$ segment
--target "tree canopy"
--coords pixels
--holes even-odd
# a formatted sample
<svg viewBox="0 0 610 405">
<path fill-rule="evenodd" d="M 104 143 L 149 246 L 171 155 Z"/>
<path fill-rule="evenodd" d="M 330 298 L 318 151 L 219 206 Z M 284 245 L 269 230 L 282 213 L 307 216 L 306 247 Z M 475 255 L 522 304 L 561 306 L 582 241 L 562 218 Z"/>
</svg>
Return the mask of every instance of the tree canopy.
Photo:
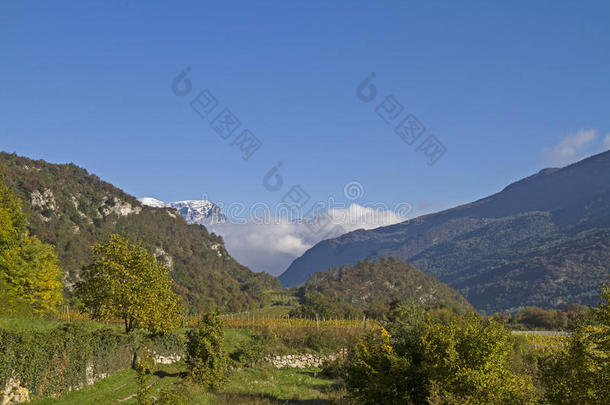
<svg viewBox="0 0 610 405">
<path fill-rule="evenodd" d="M 542 368 L 546 391 L 546 398 L 550 403 L 559 404 L 606 404 L 610 395 L 610 286 L 606 285 L 602 291 L 602 303 L 585 319 L 579 324 L 570 338 L 567 348 L 560 350 L 545 361 Z"/>
<path fill-rule="evenodd" d="M 16 312 L 33 312 L 37 314 L 55 311 L 62 299 L 62 290 L 61 271 L 58 265 L 58 260 L 53 246 L 43 243 L 38 239 L 29 235 L 27 229 L 27 218 L 21 211 L 21 202 L 5 184 L 0 181 L 0 312 L 8 314 Z"/>
<path fill-rule="evenodd" d="M 391 303 L 395 299 L 408 300 L 429 308 L 440 307 L 449 307 L 460 313 L 472 308 L 466 299 L 457 292 L 435 278 L 420 271 L 411 265 L 397 258 L 391 257 L 374 260 L 364 259 L 353 265 L 345 265 L 338 268 L 333 267 L 326 271 L 314 273 L 303 286 L 299 287 L 298 292 L 301 305 L 291 316 L 320 317 L 355 317 L 365 313 L 368 317 L 379 318 L 388 311 Z"/>
<path fill-rule="evenodd" d="M 94 319 L 103 320 L 118 318 L 124 321 L 126 332 L 130 332 L 136 328 L 143 328 L 155 333 L 162 332 L 180 326 L 181 316 L 184 310 L 179 296 L 172 291 L 172 281 L 168 275 L 169 269 L 144 248 L 117 234 L 112 234 L 107 242 L 94 245 L 92 249 L 92 262 L 83 273 L 83 282 L 77 287 L 77 294 L 82 300 L 87 310 Z"/>
</svg>

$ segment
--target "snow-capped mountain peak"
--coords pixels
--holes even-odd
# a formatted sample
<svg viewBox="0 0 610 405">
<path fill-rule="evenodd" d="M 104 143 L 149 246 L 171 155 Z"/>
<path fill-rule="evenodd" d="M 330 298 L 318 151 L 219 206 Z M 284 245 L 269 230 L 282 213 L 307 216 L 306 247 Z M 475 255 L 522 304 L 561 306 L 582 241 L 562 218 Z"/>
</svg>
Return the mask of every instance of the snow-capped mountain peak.
<svg viewBox="0 0 610 405">
<path fill-rule="evenodd" d="M 137 200 L 143 205 L 157 208 L 161 208 L 169 206 L 164 202 L 154 198 L 150 198 L 146 197 L 148 198 L 142 198 Z"/>
<path fill-rule="evenodd" d="M 224 223 L 227 219 L 220 208 L 212 202 L 205 200 L 188 200 L 166 203 L 155 198 L 145 197 L 138 200 L 144 205 L 157 208 L 175 208 L 187 222 L 191 224 L 209 225 L 219 223 Z"/>
</svg>

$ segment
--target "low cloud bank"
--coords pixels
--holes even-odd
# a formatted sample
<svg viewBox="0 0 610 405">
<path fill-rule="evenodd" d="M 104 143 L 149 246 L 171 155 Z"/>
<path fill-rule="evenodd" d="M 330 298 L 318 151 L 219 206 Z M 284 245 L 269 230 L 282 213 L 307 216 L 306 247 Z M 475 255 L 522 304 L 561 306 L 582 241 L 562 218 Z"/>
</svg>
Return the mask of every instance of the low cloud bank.
<svg viewBox="0 0 610 405">
<path fill-rule="evenodd" d="M 327 210 L 325 220 L 326 226 L 320 231 L 315 224 L 315 220 L 307 222 L 292 221 L 281 218 L 273 218 L 263 223 L 256 221 L 250 221 L 240 224 L 228 223 L 209 225 L 207 229 L 222 236 L 229 252 L 236 260 L 256 271 L 265 271 L 274 275 L 279 275 L 289 266 L 292 261 L 321 240 L 328 239 L 358 229 L 371 229 L 406 221 L 408 212 L 396 212 L 389 210 L 366 207 L 353 203 L 350 207 Z"/>
</svg>

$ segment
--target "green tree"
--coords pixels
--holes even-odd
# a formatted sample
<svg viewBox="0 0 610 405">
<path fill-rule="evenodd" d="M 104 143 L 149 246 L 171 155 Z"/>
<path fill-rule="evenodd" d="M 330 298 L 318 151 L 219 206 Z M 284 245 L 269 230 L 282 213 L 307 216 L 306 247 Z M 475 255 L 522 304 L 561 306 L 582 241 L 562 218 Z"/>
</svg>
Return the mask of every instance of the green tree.
<svg viewBox="0 0 610 405">
<path fill-rule="evenodd" d="M 143 328 L 155 333 L 167 331 L 180 326 L 183 310 L 179 296 L 172 291 L 172 281 L 168 275 L 169 270 L 144 248 L 134 244 L 119 235 L 113 234 L 107 242 L 94 245 L 92 252 L 92 263 L 83 274 L 83 282 L 79 284 L 77 291 L 87 310 L 94 319 L 103 320 L 118 318 L 123 320 L 127 333 L 137 328 Z"/>
<path fill-rule="evenodd" d="M 43 243 L 35 237 L 28 236 L 26 225 L 27 219 L 21 211 L 21 202 L 6 185 L 0 182 L 0 302 L 0 311 L 7 313 L 15 312 L 24 309 L 38 314 L 55 311 L 62 298 L 62 291 L 61 272 L 53 246 Z"/>
<path fill-rule="evenodd" d="M 190 371 L 190 377 L 194 382 L 207 388 L 213 391 L 219 390 L 227 381 L 230 374 L 229 359 L 227 352 L 224 345 L 224 328 L 222 320 L 217 312 L 205 314 L 197 326 L 187 333 L 187 361 Z"/>
<path fill-rule="evenodd" d="M 543 379 L 546 391 L 546 399 L 553 404 L 606 404 L 610 395 L 610 286 L 605 286 L 602 290 L 602 303 L 593 312 L 583 319 L 570 338 L 566 349 L 559 351 L 542 361 Z"/>
<path fill-rule="evenodd" d="M 302 300 L 301 304 L 290 312 L 291 317 L 309 318 L 310 319 L 316 318 L 323 319 L 344 318 L 351 317 L 353 318 L 362 317 L 363 313 L 354 307 L 350 306 L 347 302 L 328 297 L 320 293 L 314 292 L 315 293 L 305 295 Z"/>
</svg>

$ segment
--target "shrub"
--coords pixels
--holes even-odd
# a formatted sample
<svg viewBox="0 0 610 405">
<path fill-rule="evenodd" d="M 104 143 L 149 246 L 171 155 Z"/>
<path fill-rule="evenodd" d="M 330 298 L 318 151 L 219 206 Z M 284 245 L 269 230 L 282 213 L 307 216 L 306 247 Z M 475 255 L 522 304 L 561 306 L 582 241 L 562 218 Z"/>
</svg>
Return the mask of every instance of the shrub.
<svg viewBox="0 0 610 405">
<path fill-rule="evenodd" d="M 187 332 L 187 363 L 189 367 L 191 379 L 196 383 L 213 391 L 219 390 L 227 381 L 230 374 L 229 363 L 229 359 L 224 344 L 224 329 L 222 321 L 218 313 L 205 314 L 197 326 Z"/>
<path fill-rule="evenodd" d="M 149 395 L 151 388 L 149 385 L 150 376 L 155 370 L 155 360 L 152 351 L 144 349 L 141 352 L 134 366 L 137 376 L 136 380 L 138 388 L 136 395 L 136 405 L 152 405 L 152 401 L 149 399 Z"/>
<path fill-rule="evenodd" d="M 313 350 L 317 352 L 323 352 L 335 350 L 340 348 L 336 338 L 329 330 L 325 329 L 313 329 L 306 335 L 305 342 L 306 347 Z"/>
<path fill-rule="evenodd" d="M 346 361 L 343 357 L 339 357 L 334 360 L 330 361 L 326 361 L 323 365 L 321 374 L 325 377 L 335 379 L 342 377 L 345 373 Z"/>
<path fill-rule="evenodd" d="M 268 355 L 271 354 L 271 345 L 277 339 L 271 332 L 269 328 L 263 328 L 259 331 L 254 331 L 250 338 L 241 344 L 235 352 L 231 354 L 231 358 L 239 364 L 245 366 L 251 366 L 260 361 Z"/>
<path fill-rule="evenodd" d="M 169 405 L 189 405 L 192 403 L 190 398 L 188 394 L 183 387 L 175 387 L 177 388 L 166 389 L 161 392 L 157 401 L 158 404 Z"/>
<path fill-rule="evenodd" d="M 571 404 L 575 403 L 598 404 L 606 404 L 610 395 L 610 286 L 606 286 L 603 290 L 602 304 L 580 323 L 569 340 L 567 347 L 552 354 L 541 362 L 542 375 L 546 391 L 546 399 L 553 404 Z"/>
<path fill-rule="evenodd" d="M 513 341 L 508 331 L 501 325 L 473 314 L 451 320 L 447 323 L 440 322 L 415 309 L 399 308 L 389 317 L 392 321 L 387 324 L 388 330 L 381 328 L 372 331 L 362 339 L 350 355 L 345 371 L 346 384 L 353 397 L 363 404 L 385 403 L 390 404 L 418 403 L 521 404 L 534 403 L 536 398 L 532 381 L 528 376 L 516 373 L 513 369 Z"/>
</svg>

